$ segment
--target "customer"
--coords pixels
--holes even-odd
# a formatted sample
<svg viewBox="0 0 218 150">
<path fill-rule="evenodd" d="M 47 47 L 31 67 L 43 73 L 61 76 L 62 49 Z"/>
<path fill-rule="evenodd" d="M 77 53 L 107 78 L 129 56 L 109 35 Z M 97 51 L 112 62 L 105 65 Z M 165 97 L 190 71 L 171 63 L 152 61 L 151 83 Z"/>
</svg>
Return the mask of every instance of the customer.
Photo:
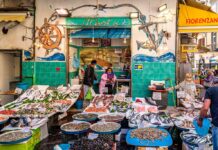
<svg viewBox="0 0 218 150">
<path fill-rule="evenodd" d="M 92 60 L 90 65 L 88 65 L 85 71 L 84 80 L 83 79 L 84 93 L 84 97 L 85 97 L 88 91 L 89 87 L 92 87 L 95 79 L 96 81 L 97 79 L 95 72 L 95 69 L 94 69 L 97 63 L 97 62 L 96 60 Z"/>
<path fill-rule="evenodd" d="M 213 143 L 213 148 L 214 150 L 218 150 L 218 86 L 214 87 L 212 87 L 208 89 L 207 90 L 205 96 L 204 104 L 200 112 L 200 116 L 198 120 L 198 125 L 201 126 L 202 126 L 202 124 L 203 118 L 207 117 L 208 110 L 210 109 L 210 112 L 212 117 L 212 121 L 213 127 L 212 126 Z"/>
<path fill-rule="evenodd" d="M 104 94 L 105 89 L 107 88 L 108 90 L 108 92 L 106 93 L 111 94 L 113 93 L 113 89 L 116 79 L 116 77 L 114 73 L 113 72 L 112 68 L 109 68 L 105 70 L 107 71 L 102 75 L 100 84 L 99 85 L 99 92 L 100 94 Z"/>
<path fill-rule="evenodd" d="M 207 89 L 213 86 L 215 79 L 214 74 L 212 70 L 208 70 L 206 77 L 204 80 L 204 87 Z"/>
</svg>

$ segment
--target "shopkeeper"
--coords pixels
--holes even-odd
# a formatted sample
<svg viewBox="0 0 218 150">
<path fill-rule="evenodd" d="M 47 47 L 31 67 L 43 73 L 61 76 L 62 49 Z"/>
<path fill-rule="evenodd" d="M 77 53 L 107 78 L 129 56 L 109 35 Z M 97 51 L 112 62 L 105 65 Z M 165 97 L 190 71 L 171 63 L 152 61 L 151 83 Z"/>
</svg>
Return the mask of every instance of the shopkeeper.
<svg viewBox="0 0 218 150">
<path fill-rule="evenodd" d="M 92 60 L 90 65 L 88 65 L 85 71 L 84 80 L 83 79 L 84 92 L 84 96 L 87 94 L 89 87 L 92 87 L 95 79 L 96 81 L 97 79 L 95 72 L 95 67 L 97 63 L 97 62 L 96 60 Z"/>
<path fill-rule="evenodd" d="M 112 68 L 110 68 L 106 69 L 106 72 L 102 75 L 101 80 L 99 86 L 99 93 L 102 94 L 106 93 L 109 94 L 113 94 L 113 89 L 116 79 L 116 77 L 114 73 L 113 72 Z M 108 90 L 105 90 L 106 89 Z M 105 92 L 106 91 L 108 92 Z"/>
<path fill-rule="evenodd" d="M 195 100 L 195 96 L 197 95 L 196 85 L 193 80 L 192 75 L 191 73 L 187 73 L 185 77 L 185 80 L 183 81 L 173 88 L 167 89 L 169 90 L 171 90 L 175 89 L 181 91 L 183 91 L 185 95 L 184 94 L 185 99 L 189 101 L 193 101 Z"/>
</svg>

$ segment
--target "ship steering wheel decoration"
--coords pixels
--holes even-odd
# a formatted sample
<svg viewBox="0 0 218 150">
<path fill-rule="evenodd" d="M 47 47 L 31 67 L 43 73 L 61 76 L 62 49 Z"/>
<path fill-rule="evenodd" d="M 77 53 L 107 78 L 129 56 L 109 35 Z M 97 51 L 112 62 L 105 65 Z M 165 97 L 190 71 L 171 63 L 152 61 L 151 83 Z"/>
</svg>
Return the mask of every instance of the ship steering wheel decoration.
<svg viewBox="0 0 218 150">
<path fill-rule="evenodd" d="M 60 30 L 57 26 L 58 22 L 57 22 L 54 24 L 50 24 L 47 19 L 46 17 L 44 20 L 44 23 L 41 27 L 41 28 L 36 27 L 36 29 L 38 32 L 38 36 L 37 38 L 42 45 L 42 47 L 48 51 L 51 50 L 55 49 L 59 49 L 60 50 L 59 46 L 61 42 L 62 38 L 62 34 Z"/>
</svg>

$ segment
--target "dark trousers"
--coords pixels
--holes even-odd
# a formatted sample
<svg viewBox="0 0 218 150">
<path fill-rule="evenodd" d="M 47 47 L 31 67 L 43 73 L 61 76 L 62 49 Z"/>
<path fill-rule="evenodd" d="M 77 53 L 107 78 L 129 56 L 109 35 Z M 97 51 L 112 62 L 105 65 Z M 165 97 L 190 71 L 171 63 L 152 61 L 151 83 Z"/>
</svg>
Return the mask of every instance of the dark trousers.
<svg viewBox="0 0 218 150">
<path fill-rule="evenodd" d="M 106 94 L 113 94 L 113 85 L 111 84 L 107 84 L 104 86 L 108 88 L 108 93 Z"/>
</svg>

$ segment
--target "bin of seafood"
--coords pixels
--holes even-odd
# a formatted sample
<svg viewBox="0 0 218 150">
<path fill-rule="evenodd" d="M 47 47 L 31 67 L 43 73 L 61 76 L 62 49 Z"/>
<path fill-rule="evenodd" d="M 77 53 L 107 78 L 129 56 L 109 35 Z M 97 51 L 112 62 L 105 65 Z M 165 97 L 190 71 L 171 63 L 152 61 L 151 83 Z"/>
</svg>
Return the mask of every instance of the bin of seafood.
<svg viewBox="0 0 218 150">
<path fill-rule="evenodd" d="M 87 113 L 93 113 L 100 114 L 105 113 L 109 113 L 109 111 L 107 107 L 96 107 L 91 104 L 86 108 L 85 108 L 84 112 Z"/>
<path fill-rule="evenodd" d="M 117 112 L 124 113 L 129 109 L 131 109 L 132 103 L 131 102 L 123 101 L 114 100 L 113 102 L 112 100 L 112 102 L 109 109 L 111 113 L 112 112 Z"/>
<path fill-rule="evenodd" d="M 82 133 L 87 132 L 90 127 L 91 124 L 88 122 L 79 121 L 75 121 L 73 122 L 72 122 L 64 124 L 60 127 L 61 131 L 65 134 L 78 134 Z"/>
<path fill-rule="evenodd" d="M 93 106 L 98 107 L 108 107 L 111 103 L 113 101 L 114 97 L 113 95 L 99 95 L 95 96 L 92 102 Z"/>
<path fill-rule="evenodd" d="M 163 112 L 155 113 L 137 113 L 133 111 L 128 111 L 126 114 L 126 118 L 127 118 L 129 123 L 129 127 L 133 128 L 138 127 L 169 127 L 174 126 L 174 123 L 172 119 L 167 114 Z"/>
<path fill-rule="evenodd" d="M 124 115 L 117 113 L 113 113 L 109 114 L 104 114 L 99 116 L 98 118 L 103 121 L 108 122 L 120 122 L 124 119 Z"/>
<path fill-rule="evenodd" d="M 121 126 L 120 124 L 113 122 L 100 122 L 96 123 L 90 126 L 90 129 L 96 133 L 101 134 L 112 134 L 116 133 L 120 130 Z"/>
<path fill-rule="evenodd" d="M 190 130 L 188 131 L 183 131 L 180 135 L 181 138 L 183 142 L 187 144 L 189 146 L 194 147 L 198 147 L 204 145 L 211 145 L 212 143 L 212 135 L 210 134 L 205 135 L 207 136 L 202 136 L 202 137 L 198 135 L 195 131 L 196 130 Z"/>
<path fill-rule="evenodd" d="M 171 146 L 173 144 L 172 139 L 170 135 L 167 131 L 167 130 L 160 128 L 140 128 L 138 129 L 133 129 L 129 131 L 128 132 L 126 138 L 127 143 L 131 145 L 137 146 L 150 147 L 156 147 Z"/>
<path fill-rule="evenodd" d="M 193 121 L 194 120 L 183 119 L 185 118 L 180 118 L 179 120 L 179 118 L 173 122 L 175 123 L 175 124 L 177 128 L 179 128 L 181 130 L 194 130 Z"/>
<path fill-rule="evenodd" d="M 174 126 L 174 124 L 170 117 L 165 113 L 164 112 L 160 112 L 156 114 L 152 113 L 146 114 L 144 114 L 141 116 L 142 124 L 143 127 L 169 127 Z"/>
<path fill-rule="evenodd" d="M 75 120 L 84 121 L 95 121 L 98 117 L 98 115 L 97 114 L 89 113 L 79 113 L 74 115 L 71 117 Z"/>
<path fill-rule="evenodd" d="M 125 101 L 125 93 L 119 93 L 114 95 L 114 99 L 112 100 L 117 101 Z"/>
<path fill-rule="evenodd" d="M 15 144 L 20 143 L 26 141 L 30 139 L 32 135 L 32 131 L 25 132 L 21 130 L 16 130 L 18 131 L 12 131 L 4 133 L 0 135 L 0 144 Z"/>
<path fill-rule="evenodd" d="M 33 86 L 33 87 L 25 91 L 19 98 L 12 102 L 5 105 L 0 108 L 0 114 L 7 115 L 10 117 L 18 116 L 35 117 L 49 117 L 53 115 L 57 112 L 65 112 L 74 104 L 80 93 L 80 91 L 73 89 L 70 88 L 72 87 L 60 87 L 53 89 L 49 89 L 48 86 Z"/>
</svg>

